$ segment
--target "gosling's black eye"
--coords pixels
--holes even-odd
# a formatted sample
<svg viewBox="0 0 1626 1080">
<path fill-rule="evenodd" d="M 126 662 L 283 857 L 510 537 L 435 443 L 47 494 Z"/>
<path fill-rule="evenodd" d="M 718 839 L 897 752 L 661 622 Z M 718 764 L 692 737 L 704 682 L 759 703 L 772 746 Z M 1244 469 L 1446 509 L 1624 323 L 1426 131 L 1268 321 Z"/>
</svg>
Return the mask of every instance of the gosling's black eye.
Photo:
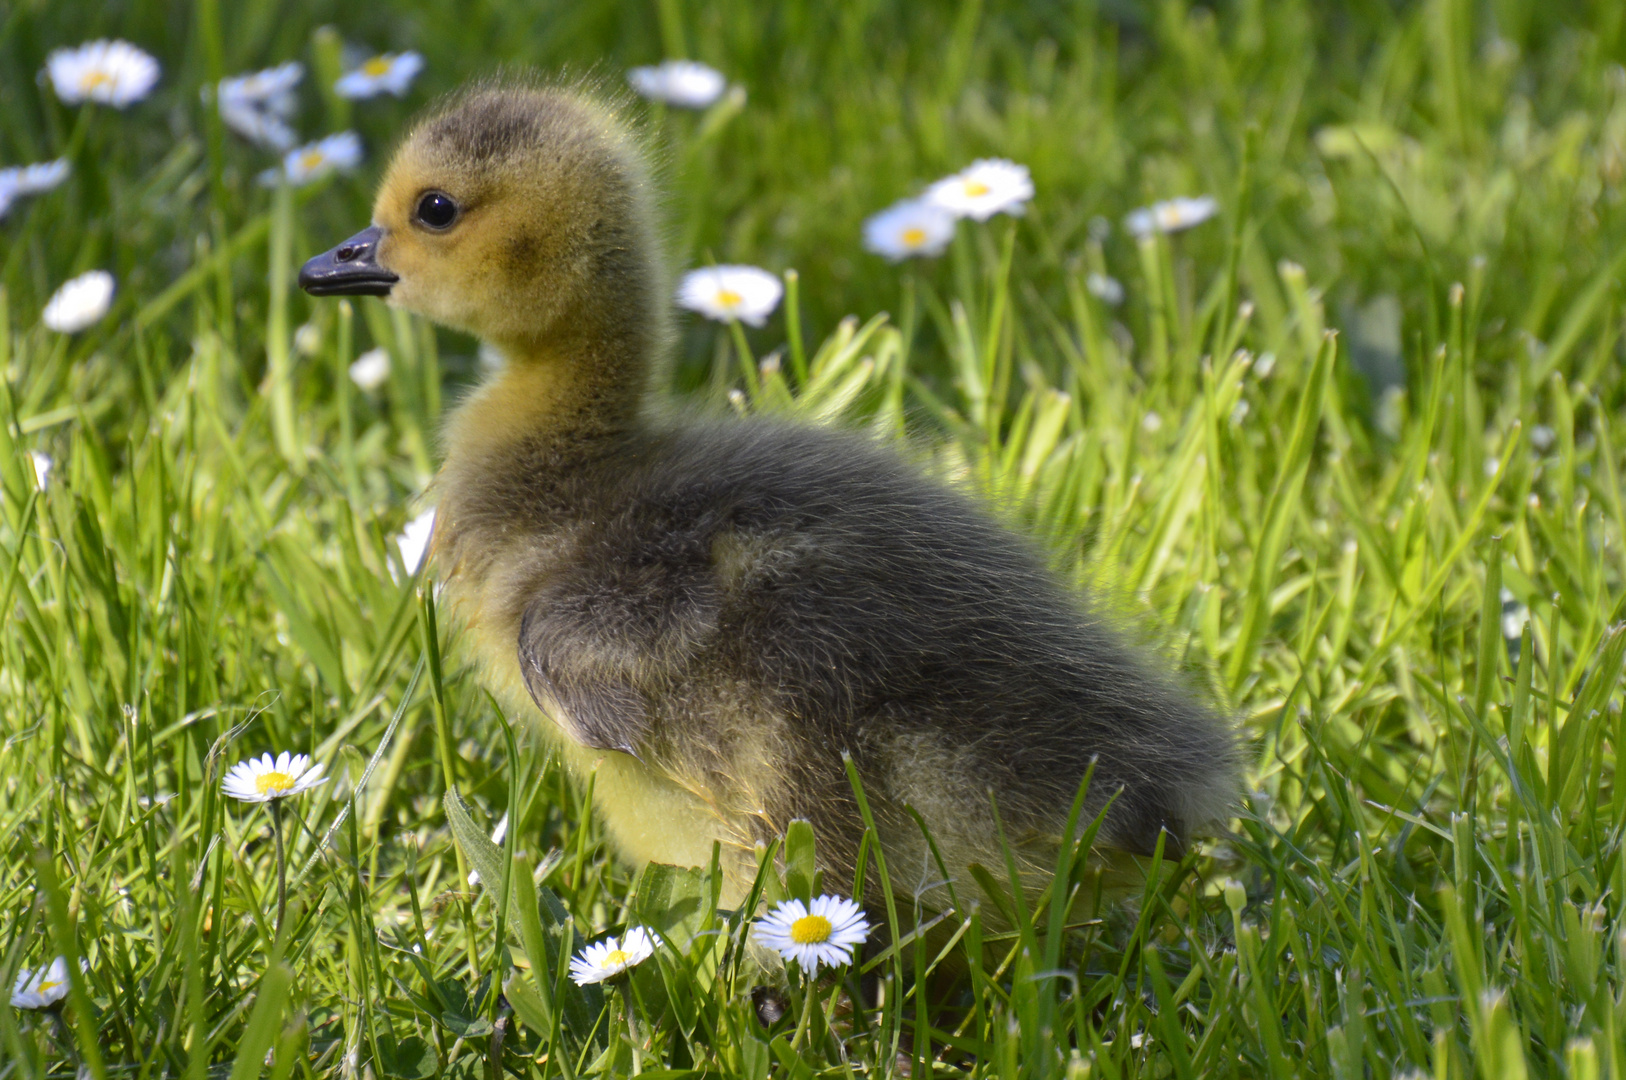
<svg viewBox="0 0 1626 1080">
<path fill-rule="evenodd" d="M 426 226 L 433 229 L 444 229 L 450 226 L 456 217 L 458 210 L 456 203 L 448 196 L 440 192 L 431 192 L 424 195 L 418 205 L 416 213 L 417 219 Z"/>
</svg>

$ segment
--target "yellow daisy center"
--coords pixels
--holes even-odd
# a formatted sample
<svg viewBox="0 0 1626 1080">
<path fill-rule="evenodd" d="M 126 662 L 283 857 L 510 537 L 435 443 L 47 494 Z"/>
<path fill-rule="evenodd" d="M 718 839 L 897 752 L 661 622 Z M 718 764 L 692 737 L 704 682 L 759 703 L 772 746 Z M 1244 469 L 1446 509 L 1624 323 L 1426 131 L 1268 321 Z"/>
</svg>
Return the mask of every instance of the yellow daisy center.
<svg viewBox="0 0 1626 1080">
<path fill-rule="evenodd" d="M 271 771 L 259 775 L 256 779 L 256 785 L 259 793 L 277 795 L 288 791 L 294 787 L 294 778 L 285 773 L 278 771 Z"/>
<path fill-rule="evenodd" d="M 362 70 L 368 76 L 376 78 L 387 74 L 391 69 L 392 65 L 390 61 L 381 55 L 370 59 L 363 64 Z"/>
<path fill-rule="evenodd" d="M 991 189 L 987 184 L 974 180 L 968 180 L 964 182 L 964 191 L 967 196 L 974 197 L 980 197 L 988 194 Z"/>
<path fill-rule="evenodd" d="M 62 985 L 62 981 L 44 981 L 37 987 L 37 992 L 42 994 L 47 993 Z"/>
<path fill-rule="evenodd" d="M 903 244 L 913 247 L 921 245 L 925 241 L 926 235 L 925 230 L 917 226 L 906 228 L 902 234 Z"/>
<path fill-rule="evenodd" d="M 617 949 L 609 952 L 605 957 L 602 966 L 607 968 L 625 964 L 629 962 L 632 958 L 631 954 L 621 949 Z"/>
<path fill-rule="evenodd" d="M 1174 206 L 1162 207 L 1158 216 L 1160 223 L 1167 228 L 1177 226 L 1182 221 L 1182 214 L 1179 208 Z"/>
<path fill-rule="evenodd" d="M 299 156 L 298 163 L 301 168 L 307 170 L 313 170 L 324 161 L 324 155 L 320 150 L 312 149 L 306 151 Z"/>
<path fill-rule="evenodd" d="M 742 302 L 743 298 L 739 293 L 726 288 L 723 288 L 718 291 L 716 298 L 718 303 L 723 306 L 731 308 L 737 306 Z"/>
<path fill-rule="evenodd" d="M 827 942 L 832 931 L 832 923 L 825 916 L 811 914 L 796 920 L 790 927 L 790 937 L 795 944 L 813 944 Z"/>
<path fill-rule="evenodd" d="M 85 73 L 80 80 L 80 90 L 87 92 L 104 85 L 110 84 L 115 80 L 106 70 L 94 69 Z"/>
</svg>

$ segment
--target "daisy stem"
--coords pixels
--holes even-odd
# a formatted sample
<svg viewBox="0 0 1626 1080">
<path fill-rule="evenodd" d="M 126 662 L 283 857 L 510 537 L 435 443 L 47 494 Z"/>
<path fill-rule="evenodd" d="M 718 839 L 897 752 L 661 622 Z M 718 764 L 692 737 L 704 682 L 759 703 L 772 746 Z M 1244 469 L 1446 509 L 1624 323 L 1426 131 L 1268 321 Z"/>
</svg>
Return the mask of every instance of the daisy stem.
<svg viewBox="0 0 1626 1080">
<path fill-rule="evenodd" d="M 281 936 L 286 906 L 286 870 L 281 808 L 279 799 L 272 799 L 269 805 L 273 828 L 275 844 L 277 879 L 277 908 L 274 926 L 276 935 Z"/>
<path fill-rule="evenodd" d="M 754 405 L 759 394 L 758 373 L 753 355 L 750 349 L 743 326 L 738 319 L 730 319 L 728 324 L 746 386 Z"/>
<path fill-rule="evenodd" d="M 802 999 L 800 1015 L 790 1046 L 793 1052 L 798 1051 L 810 1025 L 812 1009 L 814 1001 L 817 996 L 817 991 L 812 978 L 804 976 L 802 988 Z"/>
<path fill-rule="evenodd" d="M 618 982 L 628 1030 L 632 1056 L 632 1075 L 640 1074 L 642 1065 L 641 1042 L 636 1021 L 636 1012 L 634 1005 L 630 974 L 626 974 Z"/>
<path fill-rule="evenodd" d="M 66 1053 L 74 1067 L 75 1075 L 79 1075 L 81 1071 L 80 1059 L 75 1046 L 67 1023 L 62 1012 L 63 1004 L 59 1001 L 46 1010 L 51 1018 L 51 1037 Z"/>
</svg>

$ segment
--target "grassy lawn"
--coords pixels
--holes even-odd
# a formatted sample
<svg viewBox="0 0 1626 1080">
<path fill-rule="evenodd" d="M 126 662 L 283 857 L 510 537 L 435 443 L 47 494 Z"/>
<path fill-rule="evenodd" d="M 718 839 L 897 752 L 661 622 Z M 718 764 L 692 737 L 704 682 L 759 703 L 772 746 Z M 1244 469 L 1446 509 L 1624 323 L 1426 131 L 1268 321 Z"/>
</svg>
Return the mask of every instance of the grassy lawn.
<svg viewBox="0 0 1626 1080">
<path fill-rule="evenodd" d="M 53 1010 L 0 1008 L 0 1080 L 29 1077 L 687 1076 L 1437 1077 L 1626 1077 L 1626 786 L 1617 782 L 1626 637 L 1626 381 L 1621 374 L 1626 216 L 1626 6 L 1525 0 L 946 3 L 437 0 L 381 5 L 0 0 L 0 167 L 67 158 L 65 183 L 13 201 L 0 226 L 0 980 L 66 956 L 73 989 Z M 786 412 L 903 441 L 926 467 L 981 491 L 1239 720 L 1248 744 L 1248 792 L 1228 833 L 1184 858 L 1152 860 L 1131 896 L 1082 926 L 1067 926 L 1060 889 L 1028 911 L 1000 866 L 926 939 L 914 936 L 918 868 L 894 868 L 883 909 L 904 946 L 874 958 L 867 996 L 852 969 L 791 986 L 786 1017 L 764 1028 L 741 947 L 753 911 L 718 911 L 709 871 L 622 866 L 528 721 L 499 715 L 396 539 L 425 505 L 441 412 L 481 371 L 475 344 L 367 300 L 311 301 L 292 285 L 297 264 L 364 226 L 378 173 L 411 116 L 441 93 L 504 65 L 586 76 L 619 95 L 627 68 L 677 55 L 706 61 L 742 89 L 702 113 L 634 103 L 663 180 L 672 268 L 741 262 L 796 276 L 768 325 L 742 333 L 686 315 L 670 381 L 695 409 Z M 1024 215 L 962 222 L 943 256 L 895 264 L 862 250 L 864 219 L 982 156 L 1028 165 L 1036 192 Z M 355 129 L 365 150 L 359 169 L 299 187 L 258 182 L 278 157 L 226 130 L 199 90 L 291 59 L 306 69 L 288 122 L 303 141 Z M 51 50 L 102 37 L 133 41 L 163 67 L 153 93 L 125 107 L 64 104 L 41 74 Z M 331 779 L 284 805 L 288 909 L 279 935 L 273 816 L 219 792 L 238 760 L 279 750 L 312 754 Z M 604 993 L 562 977 L 572 950 L 635 923 L 662 930 L 668 944 Z M 76 334 L 47 329 L 41 312 L 58 285 L 93 268 L 117 280 L 111 313 Z M 331 88 L 362 57 L 407 48 L 426 61 L 406 96 L 348 101 Z M 1159 199 L 1206 194 L 1219 214 L 1185 230 L 1136 238 L 1124 216 Z M 809 891 L 813 839 L 796 833 L 762 877 L 762 900 Z M 348 368 L 375 347 L 389 356 L 388 379 L 364 390 Z M 1013 909 L 1015 933 L 984 926 L 989 907 Z"/>
</svg>

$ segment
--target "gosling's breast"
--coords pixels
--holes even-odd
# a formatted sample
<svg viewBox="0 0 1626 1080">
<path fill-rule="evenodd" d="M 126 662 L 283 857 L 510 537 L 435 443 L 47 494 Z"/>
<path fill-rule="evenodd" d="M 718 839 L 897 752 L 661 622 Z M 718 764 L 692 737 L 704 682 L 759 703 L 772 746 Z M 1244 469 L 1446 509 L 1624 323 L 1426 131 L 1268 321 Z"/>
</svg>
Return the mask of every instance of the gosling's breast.
<svg viewBox="0 0 1626 1080">
<path fill-rule="evenodd" d="M 529 719 L 582 788 L 592 783 L 592 805 L 618 854 L 629 863 L 657 862 L 685 866 L 708 865 L 714 842 L 721 843 L 725 882 L 724 905 L 742 901 L 755 869 L 749 828 L 729 815 L 721 801 L 658 772 L 630 755 L 583 746 L 570 738 L 553 702 L 545 710 L 532 699 L 520 666 L 518 647 L 519 627 L 528 598 L 544 587 L 550 577 L 565 571 L 578 553 L 577 529 L 563 527 L 532 535 L 476 538 L 452 528 L 445 542 L 443 601 L 457 626 L 460 647 L 468 650 L 482 681 L 511 720 Z"/>
</svg>

